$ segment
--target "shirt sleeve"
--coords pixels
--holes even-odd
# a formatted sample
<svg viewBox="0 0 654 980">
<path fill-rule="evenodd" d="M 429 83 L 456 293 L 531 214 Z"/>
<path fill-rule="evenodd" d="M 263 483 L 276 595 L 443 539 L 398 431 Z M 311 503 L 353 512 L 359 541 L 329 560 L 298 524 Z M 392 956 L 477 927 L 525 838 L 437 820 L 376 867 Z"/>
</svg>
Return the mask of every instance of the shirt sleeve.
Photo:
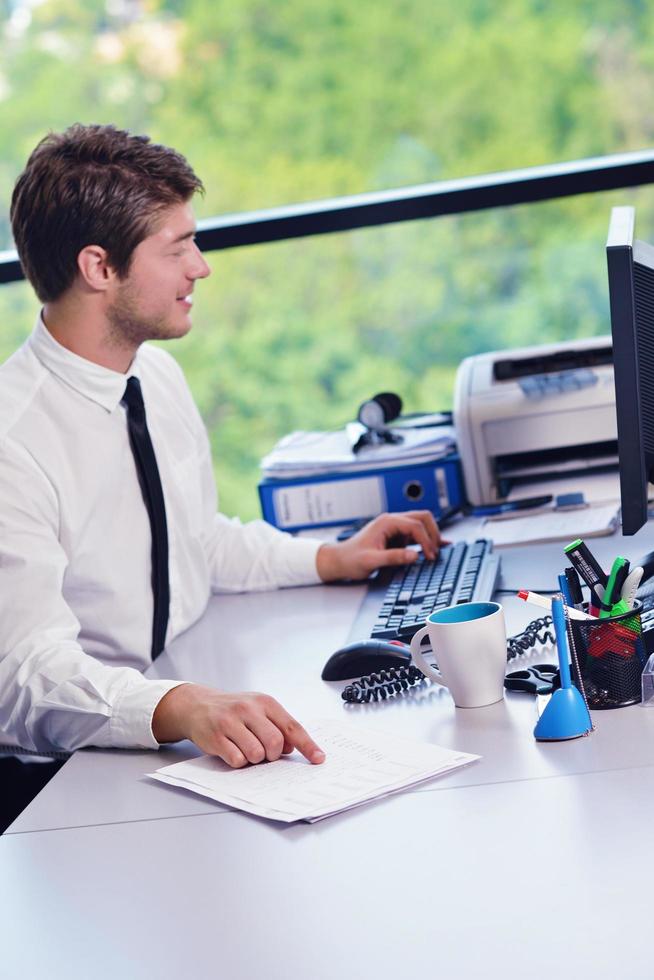
<svg viewBox="0 0 654 980">
<path fill-rule="evenodd" d="M 243 523 L 237 518 L 230 518 L 218 512 L 218 499 L 213 471 L 210 445 L 206 429 L 180 368 L 179 379 L 184 387 L 187 414 L 194 431 L 201 489 L 202 525 L 204 529 L 202 536 L 203 547 L 209 567 L 211 590 L 215 592 L 236 592 L 264 590 L 321 583 L 316 564 L 317 553 L 324 541 L 314 538 L 296 538 L 275 528 L 261 519 Z"/>
<path fill-rule="evenodd" d="M 322 542 L 311 538 L 298 539 L 278 530 L 260 519 L 243 525 L 237 518 L 230 519 L 221 514 L 215 514 L 207 539 L 207 551 L 211 574 L 211 587 L 214 592 L 252 591 L 299 585 L 318 584 L 321 580 L 317 572 L 316 557 Z"/>
<path fill-rule="evenodd" d="M 107 666 L 85 653 L 78 641 L 80 625 L 62 593 L 68 559 L 58 539 L 58 511 L 56 491 L 26 451 L 6 441 L 0 447 L 0 742 L 38 751 L 73 750 L 85 746 L 158 748 L 151 724 L 154 711 L 162 696 L 182 682 L 147 680 L 135 668 Z"/>
</svg>

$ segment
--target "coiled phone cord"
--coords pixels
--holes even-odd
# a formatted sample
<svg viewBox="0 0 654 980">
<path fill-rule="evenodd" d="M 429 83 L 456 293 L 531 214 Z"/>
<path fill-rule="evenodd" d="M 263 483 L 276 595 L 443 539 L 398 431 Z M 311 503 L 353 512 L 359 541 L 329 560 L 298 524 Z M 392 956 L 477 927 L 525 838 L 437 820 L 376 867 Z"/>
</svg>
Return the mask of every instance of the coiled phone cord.
<svg viewBox="0 0 654 980">
<path fill-rule="evenodd" d="M 343 690 L 341 696 L 343 700 L 349 703 L 368 703 L 372 701 L 376 702 L 396 695 L 428 679 L 421 671 L 412 665 L 395 668 L 390 668 L 365 676 L 349 685 Z"/>
<path fill-rule="evenodd" d="M 417 668 L 410 664 L 397 668 L 389 668 L 363 677 L 346 686 L 340 695 L 345 702 L 358 704 L 376 702 L 393 697 L 427 680 L 426 676 Z M 555 638 L 552 628 L 552 616 L 546 616 L 531 621 L 524 631 L 507 639 L 507 662 L 512 660 L 538 645 L 555 644 Z"/>
<path fill-rule="evenodd" d="M 556 640 L 553 630 L 553 621 L 550 615 L 531 621 L 522 632 L 507 639 L 507 661 L 512 660 L 532 649 L 537 645 L 555 644 Z"/>
</svg>

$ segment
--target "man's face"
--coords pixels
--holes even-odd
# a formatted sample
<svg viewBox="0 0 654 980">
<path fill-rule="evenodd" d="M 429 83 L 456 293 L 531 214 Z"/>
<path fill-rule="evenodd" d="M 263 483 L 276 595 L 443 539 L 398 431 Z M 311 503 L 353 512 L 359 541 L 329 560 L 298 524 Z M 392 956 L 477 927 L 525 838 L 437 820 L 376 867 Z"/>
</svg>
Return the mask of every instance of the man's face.
<svg viewBox="0 0 654 980">
<path fill-rule="evenodd" d="M 196 280 L 208 276 L 211 271 L 194 241 L 195 222 L 192 210 L 187 202 L 168 207 L 160 216 L 153 232 L 135 248 L 127 277 L 115 282 L 107 313 L 114 340 L 136 346 L 147 340 L 177 338 L 185 335 L 191 328 L 192 291 Z"/>
</svg>

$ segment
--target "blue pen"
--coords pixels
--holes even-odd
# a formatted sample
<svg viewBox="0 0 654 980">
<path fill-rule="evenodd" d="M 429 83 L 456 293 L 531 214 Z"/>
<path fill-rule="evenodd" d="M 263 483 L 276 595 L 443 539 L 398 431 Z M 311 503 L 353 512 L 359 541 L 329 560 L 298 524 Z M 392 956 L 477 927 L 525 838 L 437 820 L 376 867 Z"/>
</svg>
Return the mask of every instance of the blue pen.
<svg viewBox="0 0 654 980">
<path fill-rule="evenodd" d="M 559 574 L 558 577 L 559 588 L 564 597 L 568 607 L 574 607 L 574 603 L 570 591 L 568 581 L 565 574 Z"/>
<path fill-rule="evenodd" d="M 535 739 L 546 741 L 576 738 L 587 734 L 594 730 L 586 703 L 581 693 L 572 683 L 569 662 L 569 650 L 566 617 L 563 599 L 559 594 L 552 597 L 552 616 L 556 638 L 560 675 L 561 688 L 553 692 L 534 730 Z"/>
<path fill-rule="evenodd" d="M 569 663 L 569 650 L 567 636 L 566 622 L 563 602 L 560 597 L 553 596 L 552 601 L 552 616 L 555 633 L 559 662 L 561 689 L 567 689 L 572 686 Z"/>
</svg>

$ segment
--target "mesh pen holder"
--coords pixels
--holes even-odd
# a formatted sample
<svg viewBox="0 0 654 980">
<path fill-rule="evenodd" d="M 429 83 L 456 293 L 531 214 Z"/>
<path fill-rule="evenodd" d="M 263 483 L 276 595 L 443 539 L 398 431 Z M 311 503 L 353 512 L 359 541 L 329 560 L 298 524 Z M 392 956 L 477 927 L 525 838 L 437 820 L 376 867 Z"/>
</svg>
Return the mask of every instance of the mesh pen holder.
<svg viewBox="0 0 654 980">
<path fill-rule="evenodd" d="M 633 609 L 620 615 L 604 619 L 570 620 L 579 666 L 579 675 L 573 658 L 572 673 L 574 683 L 579 687 L 580 674 L 589 709 L 609 709 L 631 705 L 642 701 L 641 677 L 647 658 L 642 634 L 641 603 L 636 601 Z"/>
</svg>

